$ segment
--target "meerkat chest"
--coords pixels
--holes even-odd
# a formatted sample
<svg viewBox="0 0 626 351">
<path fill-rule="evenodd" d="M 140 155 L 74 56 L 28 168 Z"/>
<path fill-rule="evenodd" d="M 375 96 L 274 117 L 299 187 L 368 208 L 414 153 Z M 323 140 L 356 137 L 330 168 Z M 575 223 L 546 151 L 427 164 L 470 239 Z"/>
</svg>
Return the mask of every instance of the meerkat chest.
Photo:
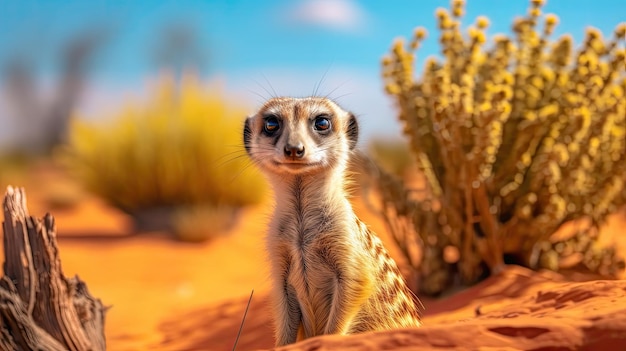
<svg viewBox="0 0 626 351">
<path fill-rule="evenodd" d="M 312 318 L 314 311 L 327 311 L 331 308 L 332 297 L 335 293 L 340 277 L 348 276 L 343 262 L 349 255 L 344 248 L 340 246 L 336 236 L 337 232 L 327 232 L 319 231 L 314 238 L 302 241 L 296 240 L 291 246 L 289 252 L 290 258 L 286 283 L 294 288 L 302 309 L 308 311 L 306 315 Z M 326 320 L 319 320 L 320 325 L 324 325 Z"/>
<path fill-rule="evenodd" d="M 340 225 L 341 221 L 318 208 L 313 208 L 303 213 L 289 213 L 279 217 L 278 222 L 273 228 L 270 239 L 278 242 L 290 259 L 291 264 L 297 267 L 301 274 L 305 274 L 312 269 L 323 270 L 332 264 L 335 256 L 339 254 L 342 239 L 349 241 L 350 232 L 345 230 L 345 226 Z"/>
<path fill-rule="evenodd" d="M 301 208 L 299 212 L 295 207 L 292 211 L 285 211 L 276 216 L 270 235 L 270 254 L 279 257 L 285 257 L 283 271 L 288 275 L 284 277 L 287 283 L 294 286 L 300 295 L 314 295 L 331 287 L 342 272 L 345 266 L 343 263 L 350 260 L 356 248 L 349 246 L 355 243 L 353 235 L 345 215 L 340 211 L 333 211 L 325 207 L 312 206 Z"/>
</svg>

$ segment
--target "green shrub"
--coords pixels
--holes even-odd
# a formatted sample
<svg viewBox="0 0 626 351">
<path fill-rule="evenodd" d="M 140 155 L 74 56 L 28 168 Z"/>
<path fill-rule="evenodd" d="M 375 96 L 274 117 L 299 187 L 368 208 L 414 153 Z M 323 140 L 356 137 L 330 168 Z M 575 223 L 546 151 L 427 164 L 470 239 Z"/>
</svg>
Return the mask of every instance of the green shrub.
<svg viewBox="0 0 626 351">
<path fill-rule="evenodd" d="M 87 188 L 101 196 L 120 209 L 132 214 L 155 208 L 171 208 L 196 206 L 229 207 L 235 208 L 260 202 L 264 195 L 266 186 L 262 177 L 255 173 L 243 149 L 241 131 L 246 112 L 240 105 L 227 104 L 219 93 L 204 91 L 196 79 L 189 76 L 183 78 L 178 89 L 173 79 L 163 79 L 145 105 L 130 102 L 108 123 L 96 124 L 77 119 L 73 121 L 70 131 L 70 142 L 65 154 L 67 163 Z"/>
<path fill-rule="evenodd" d="M 414 164 L 414 160 L 407 144 L 404 140 L 396 139 L 397 140 L 379 139 L 374 139 L 369 144 L 368 150 L 369 154 L 373 156 L 376 162 L 383 167 L 383 169 L 397 176 L 401 177 L 405 176 L 405 172 L 409 171 L 410 166 Z"/>
<path fill-rule="evenodd" d="M 172 222 L 172 229 L 174 234 L 179 240 L 189 242 L 203 242 L 226 235 L 230 229 L 234 226 L 237 215 L 237 210 L 229 207 L 221 206 L 196 206 L 188 208 L 180 208 L 174 214 Z"/>
<path fill-rule="evenodd" d="M 420 291 L 434 295 L 449 287 L 458 273 L 463 283 L 470 284 L 502 268 L 505 260 L 536 268 L 554 269 L 575 266 L 613 277 L 625 266 L 612 249 L 597 245 L 599 225 L 626 202 L 626 126 L 625 23 L 618 25 L 612 38 L 605 41 L 597 30 L 590 28 L 580 49 L 574 51 L 571 36 L 565 35 L 552 42 L 550 36 L 559 19 L 554 15 L 541 16 L 542 1 L 532 0 L 527 16 L 514 20 L 512 38 L 499 34 L 486 46 L 485 28 L 490 24 L 487 18 L 480 16 L 464 36 L 460 22 L 464 9 L 462 1 L 453 1 L 451 11 L 437 9 L 442 60 L 428 58 L 420 79 L 414 79 L 414 53 L 427 33 L 419 28 L 407 46 L 400 40 L 393 45 L 391 54 L 383 59 L 383 75 L 388 93 L 394 98 L 414 155 L 430 190 L 430 197 L 421 201 L 413 201 L 400 181 L 383 173 L 378 180 L 383 191 L 386 219 L 401 249 L 410 257 L 411 240 L 421 246 L 421 258 L 412 257 L 413 267 L 420 277 Z M 552 235 L 566 223 L 577 220 L 582 228 L 574 236 L 560 237 Z M 392 224 L 408 219 L 414 224 L 412 228 Z M 454 259 L 446 259 L 445 252 L 458 252 Z"/>
<path fill-rule="evenodd" d="M 13 185 L 22 183 L 27 178 L 28 168 L 33 161 L 31 158 L 21 154 L 11 153 L 6 153 L 1 149 L 0 156 L 0 189 L 5 190 L 8 185 Z"/>
</svg>

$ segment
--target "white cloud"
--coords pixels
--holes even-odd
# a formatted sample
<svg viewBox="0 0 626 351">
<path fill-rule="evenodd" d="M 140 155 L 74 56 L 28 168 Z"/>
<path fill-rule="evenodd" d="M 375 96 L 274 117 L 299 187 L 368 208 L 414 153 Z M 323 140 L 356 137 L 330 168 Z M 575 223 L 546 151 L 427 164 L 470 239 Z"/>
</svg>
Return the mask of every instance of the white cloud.
<svg viewBox="0 0 626 351">
<path fill-rule="evenodd" d="M 354 0 L 300 0 L 288 13 L 288 18 L 291 23 L 315 25 L 345 31 L 357 31 L 362 28 L 366 19 L 366 13 Z"/>
</svg>

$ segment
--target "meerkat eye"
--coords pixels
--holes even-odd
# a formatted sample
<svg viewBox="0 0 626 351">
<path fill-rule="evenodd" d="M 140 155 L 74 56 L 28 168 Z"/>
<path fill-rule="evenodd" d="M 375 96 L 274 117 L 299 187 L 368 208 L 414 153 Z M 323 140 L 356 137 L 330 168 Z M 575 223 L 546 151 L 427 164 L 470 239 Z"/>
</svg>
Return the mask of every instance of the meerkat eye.
<svg viewBox="0 0 626 351">
<path fill-rule="evenodd" d="M 279 130 L 280 126 L 279 122 L 277 117 L 272 115 L 265 118 L 264 125 L 264 132 L 269 135 L 273 134 L 274 133 Z"/>
<path fill-rule="evenodd" d="M 329 118 L 325 115 L 320 115 L 315 118 L 314 125 L 315 130 L 320 131 L 326 131 L 330 129 L 331 127 L 331 123 Z"/>
</svg>

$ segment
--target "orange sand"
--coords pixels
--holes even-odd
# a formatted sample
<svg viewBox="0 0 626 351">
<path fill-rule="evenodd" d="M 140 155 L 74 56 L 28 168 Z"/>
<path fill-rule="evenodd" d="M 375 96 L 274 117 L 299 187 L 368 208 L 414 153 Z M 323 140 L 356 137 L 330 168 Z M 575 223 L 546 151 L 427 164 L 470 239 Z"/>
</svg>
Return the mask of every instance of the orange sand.
<svg viewBox="0 0 626 351">
<path fill-rule="evenodd" d="M 164 234 L 150 233 L 132 234 L 128 218 L 103 204 L 100 200 L 87 195 L 75 209 L 53 211 L 57 224 L 62 265 L 66 276 L 78 275 L 86 282 L 91 293 L 112 308 L 106 314 L 106 335 L 109 350 L 231 350 L 251 291 L 254 295 L 237 350 L 264 349 L 273 347 L 271 320 L 267 308 L 268 276 L 263 249 L 263 238 L 270 205 L 264 205 L 244 211 L 237 226 L 227 235 L 202 244 L 192 244 L 177 242 Z M 593 326 L 601 325 L 613 335 L 625 335 L 615 343 L 597 343 L 592 346 L 610 350 L 626 349 L 626 281 L 594 283 L 570 283 L 561 275 L 548 272 L 539 273 L 516 267 L 512 267 L 472 288 L 441 300 L 423 299 L 426 307 L 425 327 L 421 329 L 345 337 L 333 336 L 313 339 L 293 346 L 289 350 L 376 349 L 426 349 L 447 346 L 454 350 L 475 349 L 481 346 L 491 350 L 533 349 L 537 347 L 585 349 Z M 40 195 L 48 177 L 44 181 L 28 182 L 26 187 L 31 215 L 41 216 L 46 209 Z M 363 206 L 356 205 L 357 213 L 378 233 L 385 233 L 381 220 L 366 211 Z M 626 216 L 613 218 L 608 229 L 618 234 L 626 224 Z M 615 235 L 621 250 L 626 253 L 626 235 Z"/>
</svg>

